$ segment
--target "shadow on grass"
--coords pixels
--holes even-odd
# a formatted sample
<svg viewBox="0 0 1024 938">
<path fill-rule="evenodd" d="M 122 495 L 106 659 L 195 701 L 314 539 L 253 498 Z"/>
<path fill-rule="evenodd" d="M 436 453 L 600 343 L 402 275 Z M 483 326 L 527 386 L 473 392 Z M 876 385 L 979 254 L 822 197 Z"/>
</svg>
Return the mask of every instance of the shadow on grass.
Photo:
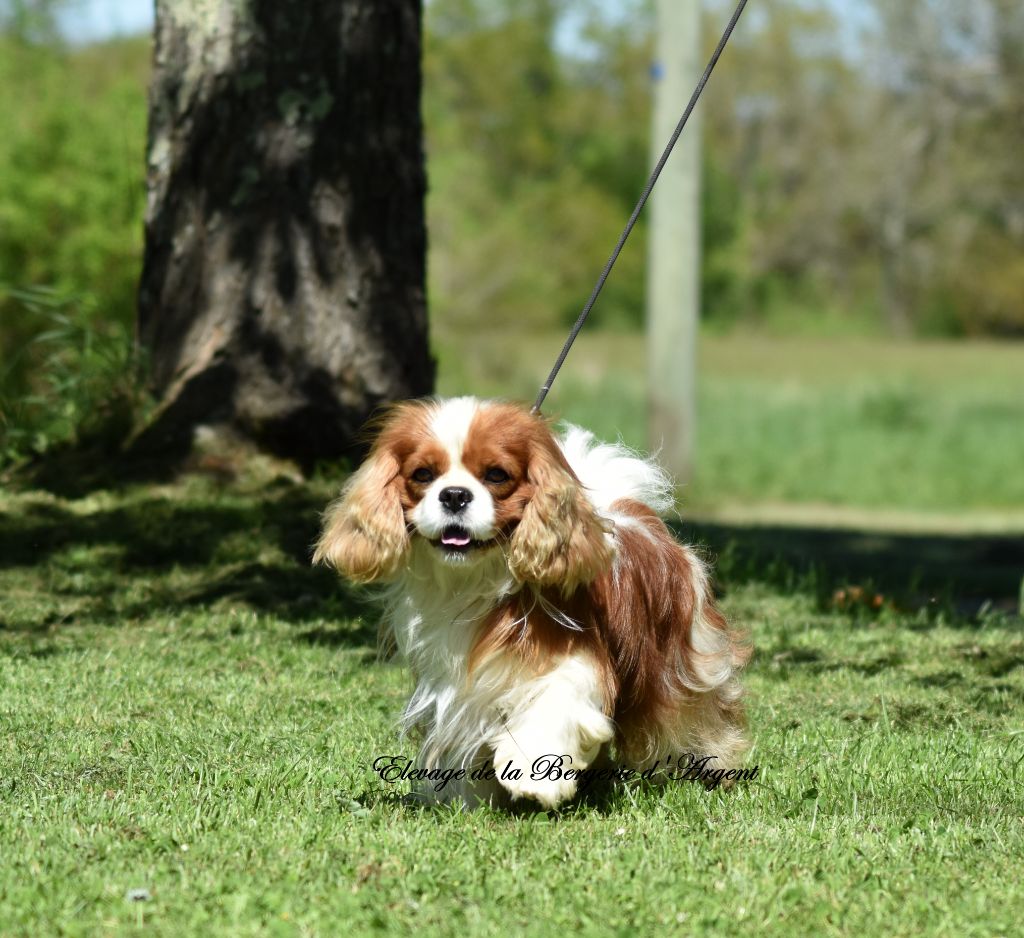
<svg viewBox="0 0 1024 938">
<path fill-rule="evenodd" d="M 749 581 L 766 582 L 783 590 L 814 589 L 823 605 L 832 605 L 835 591 L 855 585 L 901 610 L 940 609 L 957 617 L 974 617 L 983 607 L 1011 613 L 1017 611 L 1024 572 L 1024 537 L 1000 535 L 913 535 L 832 529 L 747 526 L 702 523 L 678 525 L 675 532 L 683 539 L 703 547 L 714 563 L 716 578 L 722 588 Z"/>
<path fill-rule="evenodd" d="M 256 495 L 211 492 L 200 495 L 130 495 L 114 507 L 85 512 L 73 511 L 67 504 L 44 501 L 21 502 L 15 510 L 0 511 L 0 567 L 36 566 L 70 547 L 118 546 L 122 565 L 127 568 L 156 571 L 177 567 L 208 566 L 218 559 L 231 560 L 222 549 L 230 536 L 242 534 L 280 547 L 293 560 L 308 563 L 323 499 L 292 485 L 282 489 L 275 485 Z"/>
<path fill-rule="evenodd" d="M 256 495 L 214 491 L 201 495 L 162 496 L 139 488 L 111 507 L 84 512 L 59 502 L 24 500 L 0 514 L 0 572 L 24 569 L 27 583 L 38 582 L 38 590 L 55 603 L 35 617 L 0 616 L 0 627 L 34 632 L 86 619 L 123 622 L 141 618 L 203 610 L 234 603 L 306 628 L 300 639 L 321 644 L 372 646 L 376 643 L 375 610 L 363 594 L 347 587 L 333 571 L 311 566 L 311 554 L 325 500 L 322 494 L 290 484 L 269 486 Z M 60 599 L 76 608 L 72 614 L 59 612 Z"/>
<path fill-rule="evenodd" d="M 124 491 L 120 500 L 88 512 L 72 503 L 26 497 L 0 513 L 0 571 L 23 569 L 30 591 L 65 599 L 15 622 L 10 616 L 0 617 L 0 627 L 40 630 L 88 616 L 116 622 L 238 603 L 305 628 L 299 638 L 313 644 L 374 645 L 377 611 L 360 592 L 347 588 L 332 571 L 312 568 L 309 558 L 326 497 L 313 487 L 278 481 L 254 493 L 212 488 L 195 492 L 138 488 Z M 1016 611 L 1024 563 L 1024 539 L 1001 536 L 919 536 L 814 529 L 702 524 L 681 526 L 676 532 L 685 540 L 702 546 L 714 562 L 719 585 L 724 590 L 748 582 L 763 582 L 783 591 L 816 590 L 823 608 L 834 608 L 833 590 L 853 584 L 884 594 L 886 603 L 901 610 L 936 609 L 966 621 L 987 603 L 1002 611 Z"/>
</svg>

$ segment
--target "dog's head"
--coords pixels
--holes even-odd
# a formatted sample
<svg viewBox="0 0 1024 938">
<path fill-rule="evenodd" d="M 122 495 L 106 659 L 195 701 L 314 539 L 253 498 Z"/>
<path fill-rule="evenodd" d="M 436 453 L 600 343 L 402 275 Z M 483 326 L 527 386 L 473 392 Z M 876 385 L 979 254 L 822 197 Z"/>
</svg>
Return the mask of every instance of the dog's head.
<svg viewBox="0 0 1024 938">
<path fill-rule="evenodd" d="M 607 523 L 595 512 L 544 419 L 516 405 L 458 397 L 450 400 L 403 403 L 392 409 L 384 419 L 370 455 L 328 511 L 313 560 L 329 562 L 351 580 L 364 583 L 391 578 L 403 569 L 414 539 L 426 541 L 437 564 L 467 569 L 492 552 L 501 551 L 514 578 L 522 583 L 558 588 L 567 595 L 608 568 L 612 559 Z"/>
</svg>

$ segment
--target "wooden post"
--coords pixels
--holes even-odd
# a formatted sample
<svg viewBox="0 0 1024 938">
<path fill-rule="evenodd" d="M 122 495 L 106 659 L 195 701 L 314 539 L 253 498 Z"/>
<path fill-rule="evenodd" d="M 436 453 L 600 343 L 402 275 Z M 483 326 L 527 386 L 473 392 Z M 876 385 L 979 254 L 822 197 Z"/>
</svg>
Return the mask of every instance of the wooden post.
<svg viewBox="0 0 1024 938">
<path fill-rule="evenodd" d="M 653 450 L 660 449 L 662 463 L 681 483 L 692 479 L 696 428 L 696 351 L 700 298 L 700 180 L 701 128 L 699 107 L 694 111 L 665 168 L 651 199 L 647 283 L 648 411 L 649 443 Z M 700 73 L 700 0 L 657 0 L 656 55 L 653 71 L 654 87 L 652 165 L 672 134 Z"/>
</svg>

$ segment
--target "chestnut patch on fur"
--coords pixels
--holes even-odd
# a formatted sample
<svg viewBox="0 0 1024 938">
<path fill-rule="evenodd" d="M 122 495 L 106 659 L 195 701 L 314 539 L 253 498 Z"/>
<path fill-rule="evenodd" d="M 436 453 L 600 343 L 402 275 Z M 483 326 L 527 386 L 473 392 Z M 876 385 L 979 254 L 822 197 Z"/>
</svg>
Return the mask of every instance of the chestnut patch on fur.
<svg viewBox="0 0 1024 938">
<path fill-rule="evenodd" d="M 474 416 L 469 428 L 461 456 L 462 463 L 469 472 L 486 484 L 494 503 L 496 528 L 508 534 L 522 517 L 523 510 L 533 494 L 534 487 L 527 475 L 531 454 L 541 430 L 550 437 L 550 433 L 541 418 L 533 417 L 515 405 L 496 403 L 480 408 Z M 487 471 L 495 467 L 502 469 L 509 477 L 501 482 L 486 482 Z"/>
<path fill-rule="evenodd" d="M 432 483 L 450 469 L 450 459 L 444 448 L 436 441 L 430 438 L 421 440 L 397 438 L 394 442 L 392 451 L 400 466 L 401 482 L 401 497 L 403 506 L 407 511 L 414 507 L 422 498 Z M 429 477 L 420 478 L 420 470 L 428 470 Z"/>
<path fill-rule="evenodd" d="M 470 657 L 470 671 L 501 651 L 511 652 L 537 668 L 582 649 L 594 660 L 601 676 L 609 711 L 616 725 L 616 744 L 623 756 L 642 761 L 661 749 L 667 740 L 664 728 L 677 720 L 680 708 L 692 710 L 691 718 L 713 736 L 722 729 L 741 731 L 744 725 L 741 702 L 700 688 L 706 679 L 701 660 L 724 657 L 732 670 L 745 665 L 751 649 L 727 625 L 715 602 L 699 561 L 675 539 L 653 510 L 634 500 L 620 500 L 612 506 L 614 512 L 637 522 L 616 526 L 615 537 L 618 545 L 614 570 L 605 571 L 567 597 L 552 589 L 538 591 L 525 588 L 496 607 L 483 623 Z M 711 655 L 695 648 L 694 627 L 711 632 L 701 640 L 720 649 Z"/>
<path fill-rule="evenodd" d="M 406 709 L 405 727 L 422 729 L 427 764 L 535 756 L 548 745 L 564 746 L 583 762 L 593 761 L 610 740 L 620 761 L 633 766 L 687 753 L 716 759 L 718 767 L 735 767 L 747 744 L 737 673 L 750 651 L 717 610 L 705 565 L 690 548 L 678 543 L 650 505 L 664 506 L 666 482 L 654 465 L 616 446 L 583 445 L 570 435 L 566 449 L 595 492 L 585 490 L 546 421 L 518 406 L 463 398 L 450 402 L 417 402 L 396 406 L 383 421 L 372 452 L 331 507 L 315 554 L 358 582 L 393 580 L 389 629 L 417 677 L 417 688 Z M 572 785 L 556 795 L 518 783 L 506 790 L 549 806 L 572 796 Z M 455 512 L 439 496 L 449 484 L 474 494 Z M 417 530 L 429 540 L 412 552 L 411 536 Z M 509 720 L 516 727 L 515 747 L 509 742 Z M 486 550 L 479 563 L 462 558 Z"/>
</svg>

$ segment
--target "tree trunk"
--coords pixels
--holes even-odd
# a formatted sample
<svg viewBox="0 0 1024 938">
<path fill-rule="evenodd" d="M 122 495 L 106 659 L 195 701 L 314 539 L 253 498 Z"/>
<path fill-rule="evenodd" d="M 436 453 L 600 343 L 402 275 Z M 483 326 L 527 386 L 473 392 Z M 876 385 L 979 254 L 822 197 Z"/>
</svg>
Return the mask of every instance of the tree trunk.
<svg viewBox="0 0 1024 938">
<path fill-rule="evenodd" d="M 139 297 L 138 331 L 160 406 L 138 442 L 144 450 L 189 447 L 196 425 L 226 426 L 275 453 L 304 463 L 355 453 L 357 430 L 380 402 L 429 393 L 433 382 L 425 305 L 425 181 L 420 110 L 421 0 L 157 0 L 155 62 L 150 97 L 145 255 Z"/>
</svg>

